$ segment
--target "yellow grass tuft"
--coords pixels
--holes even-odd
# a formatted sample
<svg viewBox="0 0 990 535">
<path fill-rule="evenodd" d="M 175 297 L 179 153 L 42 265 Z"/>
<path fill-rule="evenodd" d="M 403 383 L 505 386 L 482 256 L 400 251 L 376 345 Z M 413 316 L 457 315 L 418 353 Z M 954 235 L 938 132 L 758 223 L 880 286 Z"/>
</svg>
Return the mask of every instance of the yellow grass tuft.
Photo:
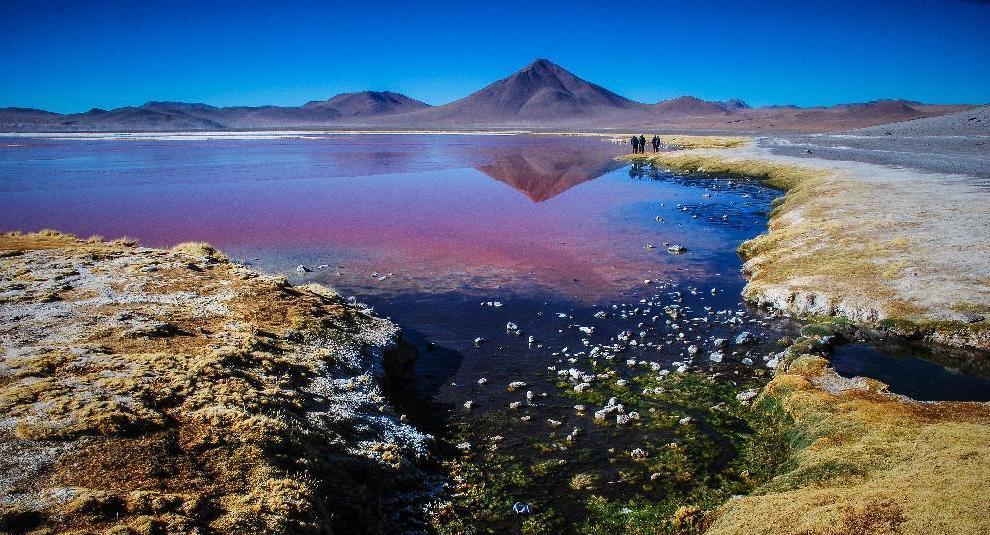
<svg viewBox="0 0 990 535">
<path fill-rule="evenodd" d="M 210 244 L 206 242 L 184 242 L 172 247 L 172 251 L 198 258 L 207 258 L 214 261 L 227 261 L 226 255 L 220 251 L 216 249 Z"/>
<path fill-rule="evenodd" d="M 820 357 L 800 357 L 785 373 L 777 376 L 764 391 L 764 397 L 775 399 L 794 419 L 795 452 L 785 464 L 789 468 L 749 496 L 735 498 L 717 511 L 717 520 L 707 533 L 720 535 L 737 534 L 928 534 L 932 533 L 981 534 L 990 532 L 990 519 L 986 515 L 990 502 L 985 486 L 990 477 L 990 406 L 977 403 L 922 403 L 904 400 L 882 392 L 882 385 L 867 382 L 864 388 L 850 386 L 825 365 Z"/>
</svg>

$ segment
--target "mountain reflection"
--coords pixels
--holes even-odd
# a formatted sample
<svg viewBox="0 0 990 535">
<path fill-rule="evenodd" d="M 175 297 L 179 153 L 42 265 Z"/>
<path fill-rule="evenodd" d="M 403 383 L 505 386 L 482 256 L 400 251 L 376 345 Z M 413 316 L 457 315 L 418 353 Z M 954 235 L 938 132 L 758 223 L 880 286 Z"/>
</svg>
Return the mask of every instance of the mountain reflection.
<svg viewBox="0 0 990 535">
<path fill-rule="evenodd" d="M 522 145 L 497 146 L 490 149 L 488 156 L 489 163 L 474 168 L 522 193 L 532 201 L 538 203 L 552 198 L 575 186 L 599 177 L 624 165 L 614 158 L 622 150 L 614 145 L 600 141 L 577 138 L 549 138 L 537 143 Z"/>
</svg>

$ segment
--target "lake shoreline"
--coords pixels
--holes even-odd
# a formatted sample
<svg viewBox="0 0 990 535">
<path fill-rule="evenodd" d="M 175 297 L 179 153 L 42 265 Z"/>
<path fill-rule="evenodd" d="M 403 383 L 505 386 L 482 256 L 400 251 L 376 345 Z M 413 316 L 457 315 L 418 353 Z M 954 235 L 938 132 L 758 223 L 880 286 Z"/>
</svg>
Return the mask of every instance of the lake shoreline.
<svg viewBox="0 0 990 535">
<path fill-rule="evenodd" d="M 744 465 L 746 478 L 760 485 L 745 497 L 731 499 L 722 507 L 707 512 L 691 502 L 664 512 L 661 521 L 688 530 L 706 527 L 713 533 L 752 533 L 761 521 L 770 521 L 772 534 L 840 525 L 851 530 L 867 521 L 898 525 L 909 533 L 922 532 L 917 527 L 934 521 L 939 513 L 928 506 L 924 492 L 949 492 L 957 502 L 956 525 L 945 525 L 946 530 L 965 528 L 975 533 L 988 527 L 973 514 L 986 508 L 970 507 L 979 494 L 971 489 L 988 478 L 986 456 L 976 447 L 990 429 L 990 405 L 985 403 L 919 402 L 887 392 L 885 385 L 871 379 L 838 377 L 826 364 L 832 346 L 844 338 L 858 337 L 853 323 L 804 309 L 781 307 L 784 311 L 800 314 L 809 324 L 791 345 L 773 356 L 777 373 L 769 384 L 740 383 L 714 397 L 678 382 L 710 378 L 704 373 L 670 374 L 679 380 L 669 384 L 639 378 L 660 401 L 663 395 L 696 395 L 701 411 L 728 404 L 732 416 L 762 427 L 774 438 L 788 437 L 787 458 L 773 464 L 774 473 L 762 474 L 768 463 Z M 370 345 L 372 357 L 355 368 L 345 366 L 336 370 L 346 388 L 336 394 L 366 407 L 369 412 L 345 419 L 344 426 L 360 427 L 370 422 L 388 422 L 388 428 L 374 430 L 355 446 L 363 459 L 346 458 L 345 466 L 374 467 L 381 481 L 370 482 L 357 478 L 367 497 L 377 499 L 376 483 L 398 481 L 402 492 L 378 509 L 355 503 L 343 504 L 345 521 L 377 522 L 394 520 L 430 493 L 423 487 L 425 479 L 417 468 L 430 440 L 407 424 L 376 391 L 386 377 L 381 367 L 389 361 L 402 365 L 411 357 L 400 342 L 398 327 L 356 304 L 347 303 L 325 287 L 287 284 L 284 278 L 266 275 L 227 261 L 222 254 L 204 245 L 181 246 L 172 251 L 138 248 L 127 242 L 84 241 L 51 231 L 32 235 L 3 235 L 17 246 L 0 246 L 5 252 L 0 261 L 14 269 L 12 292 L 40 304 L 66 302 L 86 296 L 76 295 L 79 275 L 65 270 L 65 260 L 52 255 L 27 271 L 16 264 L 45 249 L 79 250 L 66 255 L 84 263 L 122 262 L 127 265 L 111 288 L 128 287 L 141 278 L 166 276 L 165 289 L 200 292 L 188 284 L 187 277 L 214 278 L 225 285 L 262 284 L 270 300 L 316 304 L 316 316 L 304 311 L 287 319 L 267 318 L 268 325 L 249 327 L 257 317 L 249 318 L 247 354 L 266 362 L 273 347 L 281 351 L 324 337 L 337 337 L 341 315 L 361 318 L 359 332 L 344 332 L 344 344 Z M 252 525 L 276 530 L 287 522 L 324 522 L 325 490 L 312 491 L 310 480 L 268 483 L 275 468 L 260 485 L 279 500 L 248 493 L 236 508 L 229 496 L 219 500 L 216 493 L 205 498 L 177 493 L 164 496 L 110 492 L 97 487 L 83 493 L 76 491 L 49 513 L 26 508 L 4 510 L 3 522 L 97 522 L 103 528 L 110 522 L 178 527 L 209 521 L 222 532 L 226 527 Z M 818 196 L 800 192 L 801 185 L 787 177 L 796 169 L 789 163 L 757 164 L 744 137 L 700 138 L 679 136 L 664 141 L 685 150 L 642 157 L 666 167 L 692 173 L 763 177 L 767 184 L 814 201 Z M 171 319 L 159 322 L 142 320 L 134 336 L 113 330 L 94 330 L 94 336 L 128 340 L 127 344 L 160 343 L 212 336 Z M 268 448 L 274 436 L 280 448 L 298 446 L 297 437 L 279 438 L 279 418 L 261 410 L 256 416 L 262 427 L 241 447 Z M 765 250 L 764 236 L 745 242 L 751 279 L 759 254 L 788 248 L 785 240 L 771 242 L 774 248 Z M 74 356 L 61 355 L 52 366 L 22 370 L 27 377 L 60 376 Z M 904 326 L 849 313 L 858 323 L 882 332 L 911 335 Z M 805 206 L 785 199 L 771 214 L 771 234 L 780 229 L 780 219 Z M 294 383 L 248 396 L 277 396 L 307 396 L 305 389 Z M 915 479 L 930 482 L 930 488 L 884 494 L 884 487 Z M 573 401 L 602 406 L 601 396 L 616 392 L 590 390 Z M 205 499 L 221 518 L 199 518 L 199 504 Z M 704 419 L 686 418 L 676 429 L 703 429 Z M 812 184 L 825 178 L 821 171 L 798 168 Z M 234 369 L 279 382 L 250 367 L 250 362 Z M 111 426 L 106 432 L 98 430 L 96 440 L 107 440 L 120 430 Z M 232 446 L 222 440 L 210 444 L 212 455 Z M 570 482 L 573 489 L 593 487 L 595 482 L 576 479 Z M 367 339 L 367 326 L 393 335 Z M 218 433 L 237 421 L 209 421 Z M 268 301 L 254 297 L 244 305 L 250 309 Z M 147 354 L 139 359 L 142 366 L 159 358 Z M 932 459 L 948 458 L 954 461 L 930 466 Z M 281 507 L 292 500 L 303 505 L 298 509 Z M 155 316 L 160 312 L 141 308 L 140 315 Z M 563 383 L 562 390 L 573 396 L 571 383 Z M 209 380 L 226 381 L 235 379 L 222 374 Z M 903 435 L 929 437 L 925 440 L 905 440 Z M 621 518 L 626 514 L 617 509 L 606 514 Z M 143 425 L 159 425 L 151 415 Z M 124 419 L 122 430 L 130 430 L 131 420 Z M 760 452 L 771 457 L 785 450 Z M 507 512 L 500 501 L 495 502 L 501 514 Z M 860 455 L 859 446 L 869 449 L 869 455 Z M 850 441 L 834 441 L 835 436 L 850 437 Z M 18 410 L 31 410 L 26 400 Z M 32 240 L 47 244 L 42 247 L 31 245 Z M 799 512 L 788 504 L 803 504 Z M 385 358 L 384 345 L 394 358 Z M 82 436 L 93 432 L 83 425 Z M 121 324 L 132 320 L 109 318 Z M 361 394 L 353 399 L 343 391 Z M 144 503 L 156 499 L 154 508 Z M 111 521 L 110 514 L 123 515 Z"/>
<path fill-rule="evenodd" d="M 981 223 L 986 214 L 966 214 L 959 209 L 975 191 L 965 178 L 848 162 L 839 163 L 777 155 L 749 144 L 728 148 L 706 148 L 700 139 L 692 150 L 630 156 L 624 158 L 687 173 L 730 175 L 759 180 L 786 193 L 773 205 L 768 232 L 739 246 L 748 282 L 743 297 L 756 304 L 795 314 L 809 322 L 796 342 L 783 352 L 773 379 L 762 391 L 755 403 L 781 407 L 791 419 L 787 426 L 793 449 L 777 474 L 749 496 L 734 498 L 714 512 L 709 534 L 817 532 L 985 533 L 990 527 L 984 515 L 988 504 L 979 489 L 990 476 L 990 462 L 982 448 L 990 431 L 990 404 L 974 402 L 921 402 L 887 392 L 886 384 L 867 378 L 843 378 L 829 367 L 828 346 L 860 328 L 888 335 L 981 350 L 990 349 L 990 332 L 984 315 L 990 306 L 986 285 L 979 282 L 979 247 L 965 248 L 960 233 L 986 241 L 987 226 Z M 864 210 L 884 206 L 897 216 L 897 210 L 917 206 L 913 193 L 919 189 L 937 194 L 923 215 L 916 212 L 896 235 L 885 234 L 891 223 Z M 949 243 L 964 269 L 941 270 L 939 243 Z M 926 281 L 927 291 L 917 285 L 888 283 L 902 272 L 920 266 L 909 275 Z M 935 233 L 924 247 L 918 245 L 917 227 Z M 944 298 L 946 286 L 962 306 Z M 909 265 L 897 265 L 897 255 L 907 256 Z M 873 232 L 872 239 L 860 231 L 865 227 Z M 880 240 L 884 246 L 862 247 Z M 967 230 L 956 234 L 952 224 Z"/>
<path fill-rule="evenodd" d="M 716 148 L 706 148 L 702 137 L 693 148 L 657 154 L 630 155 L 623 159 L 661 166 L 678 172 L 725 175 L 756 179 L 785 193 L 770 212 L 769 232 L 739 245 L 748 282 L 743 296 L 753 303 L 804 316 L 842 316 L 884 332 L 959 347 L 990 350 L 990 251 L 985 244 L 990 240 L 990 210 L 970 210 L 969 200 L 981 192 L 962 176 L 932 174 L 855 162 L 839 162 L 782 156 L 748 143 L 727 147 L 719 141 Z M 921 194 L 933 195 L 929 202 L 921 202 Z M 953 257 L 947 259 L 946 250 L 952 250 Z"/>
</svg>

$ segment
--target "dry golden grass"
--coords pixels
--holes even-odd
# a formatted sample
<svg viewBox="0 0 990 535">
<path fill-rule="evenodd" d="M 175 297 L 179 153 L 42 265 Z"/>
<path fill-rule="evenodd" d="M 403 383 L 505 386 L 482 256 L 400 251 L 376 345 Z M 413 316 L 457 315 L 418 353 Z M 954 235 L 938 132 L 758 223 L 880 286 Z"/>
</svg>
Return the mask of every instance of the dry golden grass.
<svg viewBox="0 0 990 535">
<path fill-rule="evenodd" d="M 794 419 L 796 448 L 784 471 L 750 496 L 733 499 L 719 510 L 710 534 L 974 534 L 990 533 L 990 496 L 986 491 L 990 468 L 990 406 L 978 403 L 925 403 L 906 401 L 883 392 L 883 385 L 869 381 L 857 386 L 837 376 L 820 357 L 802 356 L 767 386 L 762 397 L 779 403 Z"/>
<path fill-rule="evenodd" d="M 370 526 L 380 519 L 376 493 L 410 468 L 409 452 L 384 439 L 359 455 L 352 450 L 349 412 L 320 417 L 330 406 L 312 387 L 315 378 L 356 372 L 336 370 L 336 359 L 369 350 L 373 339 L 393 340 L 396 326 L 350 307 L 332 291 L 317 286 L 295 287 L 231 263 L 208 244 L 181 244 L 172 251 L 133 248 L 126 242 L 81 241 L 67 234 L 48 231 L 34 234 L 0 234 L 0 285 L 6 293 L 0 302 L 16 318 L 0 327 L 5 355 L 0 350 L 0 414 L 14 425 L 0 430 L 2 465 L 24 467 L 0 478 L 6 500 L 0 507 L 0 532 L 119 533 L 256 533 L 319 532 L 348 524 Z M 42 499 L 48 491 L 71 488 L 68 501 Z M 394 417 L 377 397 L 369 409 L 379 417 Z M 60 453 L 53 457 L 45 453 L 52 446 Z M 112 292 L 124 298 L 102 299 Z"/>
</svg>

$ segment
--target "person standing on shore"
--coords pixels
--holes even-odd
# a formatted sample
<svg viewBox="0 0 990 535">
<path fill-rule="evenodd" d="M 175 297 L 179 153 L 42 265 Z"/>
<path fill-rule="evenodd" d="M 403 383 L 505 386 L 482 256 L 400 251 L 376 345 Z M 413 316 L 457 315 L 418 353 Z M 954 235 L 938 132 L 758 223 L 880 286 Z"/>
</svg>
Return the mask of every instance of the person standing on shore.
<svg viewBox="0 0 990 535">
<path fill-rule="evenodd" d="M 659 135 L 655 135 L 652 139 L 651 142 L 655 153 L 659 151 L 659 147 L 661 143 L 661 141 Z"/>
<path fill-rule="evenodd" d="M 630 141 L 632 145 L 635 154 L 639 152 L 639 146 L 637 136 L 633 135 Z"/>
<path fill-rule="evenodd" d="M 639 148 L 641 153 L 645 153 L 645 149 L 646 139 L 644 135 L 640 135 L 639 138 Z"/>
</svg>

